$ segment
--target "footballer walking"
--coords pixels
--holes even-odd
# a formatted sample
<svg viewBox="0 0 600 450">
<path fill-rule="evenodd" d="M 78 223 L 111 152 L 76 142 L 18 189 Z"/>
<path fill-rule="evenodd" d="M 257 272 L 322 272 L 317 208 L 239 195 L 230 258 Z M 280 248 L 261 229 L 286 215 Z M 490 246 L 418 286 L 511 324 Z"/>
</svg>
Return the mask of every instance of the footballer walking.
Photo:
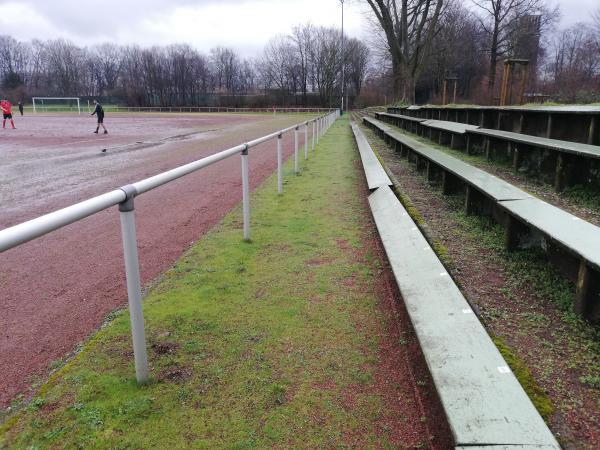
<svg viewBox="0 0 600 450">
<path fill-rule="evenodd" d="M 97 135 L 99 130 L 100 126 L 104 129 L 104 134 L 108 134 L 108 132 L 103 122 L 105 113 L 104 112 L 102 105 L 96 100 L 94 100 L 95 108 L 94 112 L 90 115 L 96 115 L 97 117 L 97 129 L 93 132 Z"/>
</svg>

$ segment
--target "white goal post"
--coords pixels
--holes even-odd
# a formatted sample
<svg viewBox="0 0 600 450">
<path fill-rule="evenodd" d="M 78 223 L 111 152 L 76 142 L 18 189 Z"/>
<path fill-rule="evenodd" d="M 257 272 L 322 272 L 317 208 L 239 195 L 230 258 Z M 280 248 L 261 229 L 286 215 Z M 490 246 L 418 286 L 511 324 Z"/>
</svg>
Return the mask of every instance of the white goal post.
<svg viewBox="0 0 600 450">
<path fill-rule="evenodd" d="M 78 114 L 81 114 L 80 99 L 79 97 L 32 97 L 32 101 L 33 109 L 34 113 L 37 113 L 36 102 L 37 100 L 42 107 L 44 106 L 44 100 L 57 101 L 63 100 L 66 101 L 75 101 L 77 102 L 77 106 Z"/>
</svg>

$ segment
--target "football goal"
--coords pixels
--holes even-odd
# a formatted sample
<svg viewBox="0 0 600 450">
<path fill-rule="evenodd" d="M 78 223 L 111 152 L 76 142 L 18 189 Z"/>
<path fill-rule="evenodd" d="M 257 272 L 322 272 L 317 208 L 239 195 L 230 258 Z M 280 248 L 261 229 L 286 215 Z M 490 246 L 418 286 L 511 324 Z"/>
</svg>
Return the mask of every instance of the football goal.
<svg viewBox="0 0 600 450">
<path fill-rule="evenodd" d="M 76 111 L 81 114 L 80 98 L 76 97 L 32 97 L 32 104 L 34 113 L 41 112 L 67 112 Z"/>
</svg>

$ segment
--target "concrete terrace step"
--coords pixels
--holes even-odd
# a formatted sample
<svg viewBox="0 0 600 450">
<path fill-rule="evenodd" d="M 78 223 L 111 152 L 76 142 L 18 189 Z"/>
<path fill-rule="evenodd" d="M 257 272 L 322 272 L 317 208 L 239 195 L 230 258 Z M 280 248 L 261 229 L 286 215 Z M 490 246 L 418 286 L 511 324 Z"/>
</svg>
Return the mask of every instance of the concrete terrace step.
<svg viewBox="0 0 600 450">
<path fill-rule="evenodd" d="M 600 271 L 600 228 L 565 211 L 536 198 L 530 198 L 519 202 L 508 201 L 502 203 L 502 207 L 506 209 L 509 213 L 523 222 L 548 236 L 579 257 L 585 260 L 596 269 Z"/>
<path fill-rule="evenodd" d="M 381 131 L 384 132 L 392 130 L 392 127 L 381 121 L 367 116 L 364 116 L 362 120 L 370 123 Z"/>
<path fill-rule="evenodd" d="M 438 165 L 491 198 L 496 201 L 519 200 L 531 198 L 530 195 L 497 177 L 460 160 L 446 154 L 397 131 L 390 130 L 386 132 L 392 139 L 408 147 L 415 152 Z"/>
<path fill-rule="evenodd" d="M 422 122 L 421 121 L 421 125 L 438 130 L 445 131 L 458 134 L 464 134 L 469 131 L 478 129 L 478 126 L 454 122 L 435 120 L 426 120 Z"/>
<path fill-rule="evenodd" d="M 481 128 L 476 127 L 467 131 L 471 134 L 499 139 L 519 144 L 523 144 L 552 150 L 565 153 L 569 153 L 593 158 L 600 159 L 600 146 L 586 144 L 568 141 L 546 138 L 506 131 Z"/>
<path fill-rule="evenodd" d="M 363 133 L 357 125 L 352 122 L 351 127 L 357 143 L 369 188 L 371 190 L 375 189 L 382 186 L 392 186 L 393 184 L 377 158 L 370 145 L 367 141 Z"/>
<path fill-rule="evenodd" d="M 493 200 L 495 206 L 499 207 L 505 214 L 501 222 L 505 227 L 505 240 L 507 249 L 512 250 L 518 246 L 521 235 L 528 232 L 527 228 L 535 230 L 544 236 L 542 247 L 547 250 L 546 243 L 556 243 L 567 252 L 576 256 L 575 261 L 563 260 L 559 266 L 569 277 L 577 279 L 574 310 L 586 319 L 596 322 L 600 320 L 600 228 L 541 200 L 532 197 L 509 183 L 435 149 L 429 147 L 397 131 L 389 130 L 382 133 L 387 143 L 393 143 L 402 150 L 406 147 L 417 156 L 427 160 L 428 176 L 431 172 L 430 162 L 434 164 L 442 173 L 442 187 L 445 192 L 450 192 L 446 185 L 447 173 L 453 174 L 467 186 L 466 205 L 467 213 L 471 210 L 473 203 L 470 189 L 473 188 Z"/>
<path fill-rule="evenodd" d="M 514 446 L 521 445 L 552 449 L 560 448 L 558 444 L 457 287 L 415 224 L 389 187 L 379 188 L 369 196 L 369 202 L 392 269 L 418 338 L 450 426 L 456 446 Z"/>
<path fill-rule="evenodd" d="M 423 122 L 427 120 L 427 119 L 415 117 L 404 115 L 385 113 L 375 113 L 376 117 L 380 116 L 403 120 L 413 122 Z"/>
</svg>

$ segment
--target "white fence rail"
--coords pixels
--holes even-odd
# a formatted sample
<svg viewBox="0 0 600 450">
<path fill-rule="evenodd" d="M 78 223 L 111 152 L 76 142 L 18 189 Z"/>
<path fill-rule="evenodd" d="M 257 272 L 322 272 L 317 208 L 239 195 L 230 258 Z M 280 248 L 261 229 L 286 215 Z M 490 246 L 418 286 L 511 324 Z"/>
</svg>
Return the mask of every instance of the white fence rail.
<svg viewBox="0 0 600 450">
<path fill-rule="evenodd" d="M 243 215 L 243 235 L 245 240 L 250 240 L 250 215 L 249 170 L 248 160 L 250 149 L 273 139 L 277 139 L 277 153 L 278 193 L 283 193 L 282 183 L 283 173 L 282 162 L 283 134 L 294 131 L 294 159 L 295 173 L 298 173 L 298 142 L 300 130 L 304 131 L 305 145 L 305 159 L 308 159 L 308 128 L 311 123 L 313 131 L 312 149 L 339 115 L 339 111 L 335 110 L 319 117 L 220 152 L 210 156 L 173 169 L 70 206 L 0 231 L 0 253 L 8 250 L 114 206 L 118 206 L 120 216 L 132 336 L 137 382 L 142 383 L 149 379 L 143 315 L 141 301 L 142 297 L 136 234 L 134 198 L 144 193 L 227 158 L 240 154 L 242 163 Z"/>
</svg>

